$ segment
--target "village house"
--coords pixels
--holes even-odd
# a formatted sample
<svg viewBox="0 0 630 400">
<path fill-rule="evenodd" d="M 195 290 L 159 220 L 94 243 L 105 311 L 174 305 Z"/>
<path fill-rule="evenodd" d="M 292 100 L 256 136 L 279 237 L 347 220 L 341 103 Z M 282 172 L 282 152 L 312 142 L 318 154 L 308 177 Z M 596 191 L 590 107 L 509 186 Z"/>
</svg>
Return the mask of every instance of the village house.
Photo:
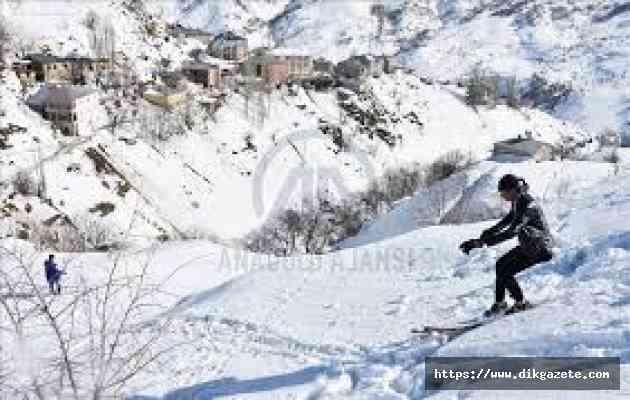
<svg viewBox="0 0 630 400">
<path fill-rule="evenodd" d="M 285 84 L 289 82 L 289 67 L 288 63 L 284 57 L 275 56 L 269 52 L 268 48 L 260 48 L 253 51 L 245 62 L 241 65 L 241 72 L 243 76 L 261 81 L 267 84 L 274 85 Z"/>
<path fill-rule="evenodd" d="M 187 89 L 182 85 L 175 86 L 163 85 L 152 85 L 145 89 L 143 94 L 143 98 L 150 103 L 165 108 L 170 108 L 182 103 L 183 103 L 187 96 Z"/>
<path fill-rule="evenodd" d="M 309 78 L 313 76 L 313 60 L 311 56 L 303 55 L 288 55 L 284 57 L 288 64 L 289 72 L 289 80 L 300 80 Z"/>
<path fill-rule="evenodd" d="M 39 53 L 34 53 L 24 56 L 23 61 L 30 62 L 30 69 L 35 72 L 35 79 L 39 82 L 46 82 L 50 83 L 57 82 L 72 82 L 72 67 L 70 63 L 58 57 L 49 54 Z"/>
<path fill-rule="evenodd" d="M 601 146 L 611 146 L 618 147 L 622 145 L 623 139 L 619 132 L 610 129 L 605 131 L 596 138 Z"/>
<path fill-rule="evenodd" d="M 248 43 L 247 39 L 238 35 L 231 31 L 226 31 L 213 38 L 208 47 L 208 52 L 211 56 L 228 60 L 231 60 L 240 63 L 244 62 L 248 56 Z"/>
<path fill-rule="evenodd" d="M 337 64 L 335 68 L 335 73 L 338 77 L 348 79 L 364 79 L 370 77 L 378 77 L 384 74 L 386 57 L 382 56 L 362 55 L 353 56 Z"/>
<path fill-rule="evenodd" d="M 167 33 L 168 27 L 162 20 L 152 17 L 154 16 L 149 16 L 145 26 L 147 33 L 152 36 L 161 36 Z"/>
<path fill-rule="evenodd" d="M 400 64 L 391 57 L 389 56 L 378 56 L 382 59 L 383 65 L 383 72 L 386 74 L 390 74 L 394 73 L 399 70 L 404 70 L 405 68 L 404 66 Z"/>
<path fill-rule="evenodd" d="M 69 85 L 45 85 L 39 89 L 39 91 L 28 99 L 27 104 L 36 111 L 41 113 L 44 118 L 49 121 L 65 135 L 72 136 L 77 136 L 86 129 L 95 128 L 101 125 L 104 113 L 99 102 L 99 96 L 97 91 L 89 88 Z"/>
<path fill-rule="evenodd" d="M 198 29 L 193 28 L 185 27 L 180 24 L 167 25 L 167 30 L 170 35 L 180 39 L 186 38 L 199 40 L 201 42 L 206 46 L 212 41 L 214 36 L 212 33 L 208 32 Z"/>
<path fill-rule="evenodd" d="M 239 70 L 239 65 L 234 63 L 219 59 L 208 57 L 210 60 L 204 61 L 212 64 L 217 66 L 219 68 L 222 82 L 225 83 L 225 79 L 228 77 L 234 77 L 238 74 Z"/>
<path fill-rule="evenodd" d="M 20 60 L 13 63 L 13 70 L 19 80 L 23 86 L 33 86 L 36 82 L 36 74 L 32 66 L 32 62 L 27 60 Z"/>
<path fill-rule="evenodd" d="M 330 61 L 324 58 L 320 57 L 313 60 L 313 71 L 314 75 L 320 76 L 324 75 L 325 76 L 330 76 L 334 75 L 334 71 L 335 65 Z"/>
<path fill-rule="evenodd" d="M 529 134 L 524 137 L 518 136 L 520 137 L 498 142 L 494 144 L 494 157 L 502 159 L 505 158 L 512 158 L 516 157 L 521 158 L 531 158 L 538 162 L 550 160 L 553 158 L 554 150 L 553 146 L 547 143 L 538 141 L 532 138 L 531 134 Z"/>
<path fill-rule="evenodd" d="M 53 83 L 68 83 L 83 84 L 95 82 L 98 76 L 108 73 L 112 68 L 111 60 L 106 58 L 94 58 L 74 56 L 66 57 L 59 57 L 48 54 L 38 53 L 25 55 L 22 60 L 14 63 L 14 70 L 22 82 L 26 84 L 34 84 L 34 81 L 38 82 Z"/>
<path fill-rule="evenodd" d="M 313 59 L 310 55 L 301 54 L 293 50 L 285 49 L 280 50 L 275 50 L 270 53 L 279 60 L 287 63 L 288 69 L 288 77 L 289 81 L 297 81 L 312 78 L 314 73 L 314 66 Z"/>
<path fill-rule="evenodd" d="M 222 86 L 222 76 L 220 67 L 218 65 L 201 62 L 194 62 L 190 63 L 184 63 L 181 69 L 183 73 L 191 82 L 203 85 L 204 88 L 216 89 L 219 90 Z"/>
<path fill-rule="evenodd" d="M 112 64 L 110 58 L 92 58 L 75 56 L 77 57 L 67 57 L 62 59 L 65 60 L 71 65 L 72 75 L 72 82 L 76 84 L 81 84 L 81 85 L 98 83 L 101 80 L 112 71 Z"/>
</svg>

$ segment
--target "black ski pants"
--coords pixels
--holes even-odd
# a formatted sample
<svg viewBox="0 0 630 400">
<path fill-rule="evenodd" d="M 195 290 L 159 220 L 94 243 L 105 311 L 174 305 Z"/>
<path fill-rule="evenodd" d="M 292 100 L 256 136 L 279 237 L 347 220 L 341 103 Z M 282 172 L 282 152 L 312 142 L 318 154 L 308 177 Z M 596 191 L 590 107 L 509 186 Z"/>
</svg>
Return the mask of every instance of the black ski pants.
<svg viewBox="0 0 630 400">
<path fill-rule="evenodd" d="M 518 273 L 536 264 L 548 261 L 552 258 L 552 254 L 547 250 L 540 251 L 536 254 L 527 251 L 519 245 L 509 251 L 498 259 L 496 263 L 496 286 L 495 301 L 500 302 L 504 301 L 506 288 L 511 296 L 515 301 L 523 301 L 523 296 L 522 291 L 514 276 Z"/>
</svg>

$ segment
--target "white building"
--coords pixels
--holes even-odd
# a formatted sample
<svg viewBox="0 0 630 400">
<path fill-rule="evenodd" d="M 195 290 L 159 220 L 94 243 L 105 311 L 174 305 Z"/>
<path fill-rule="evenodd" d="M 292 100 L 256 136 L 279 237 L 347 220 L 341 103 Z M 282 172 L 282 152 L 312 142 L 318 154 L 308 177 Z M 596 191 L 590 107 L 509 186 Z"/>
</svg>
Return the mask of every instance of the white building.
<svg viewBox="0 0 630 400">
<path fill-rule="evenodd" d="M 69 85 L 47 85 L 41 87 L 38 92 L 29 98 L 27 102 L 29 106 L 40 113 L 65 135 L 72 136 L 77 136 L 81 134 L 91 132 L 106 124 L 106 113 L 99 101 L 100 96 L 98 91 L 85 87 Z"/>
</svg>

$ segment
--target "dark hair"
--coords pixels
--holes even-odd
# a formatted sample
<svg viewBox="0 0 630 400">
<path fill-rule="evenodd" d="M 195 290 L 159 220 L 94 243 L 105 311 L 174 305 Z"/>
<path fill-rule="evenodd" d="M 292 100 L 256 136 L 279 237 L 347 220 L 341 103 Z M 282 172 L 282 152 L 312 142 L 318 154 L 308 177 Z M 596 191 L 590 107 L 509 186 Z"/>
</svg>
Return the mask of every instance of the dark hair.
<svg viewBox="0 0 630 400">
<path fill-rule="evenodd" d="M 54 258 L 54 254 L 49 254 L 48 258 L 49 256 L 49 259 Z"/>
<path fill-rule="evenodd" d="M 506 174 L 502 176 L 498 183 L 498 191 L 506 191 L 516 189 L 527 188 L 527 184 L 524 179 L 515 175 L 511 174 Z"/>
</svg>

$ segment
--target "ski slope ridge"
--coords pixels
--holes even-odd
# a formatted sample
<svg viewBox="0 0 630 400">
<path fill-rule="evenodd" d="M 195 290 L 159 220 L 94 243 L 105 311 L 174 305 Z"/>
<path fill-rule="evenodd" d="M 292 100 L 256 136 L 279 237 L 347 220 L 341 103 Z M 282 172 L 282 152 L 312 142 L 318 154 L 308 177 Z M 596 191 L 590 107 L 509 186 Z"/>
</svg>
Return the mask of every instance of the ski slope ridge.
<svg viewBox="0 0 630 400">
<path fill-rule="evenodd" d="M 428 396 L 424 391 L 424 358 L 429 355 L 450 356 L 619 356 L 622 361 L 622 392 L 572 392 L 572 399 L 614 399 L 630 394 L 630 368 L 630 313 L 630 235 L 625 224 L 630 197 L 630 185 L 624 182 L 627 170 L 614 177 L 592 176 L 592 185 L 584 185 L 546 210 L 555 220 L 553 225 L 561 240 L 552 260 L 522 273 L 519 279 L 528 298 L 539 306 L 528 312 L 503 318 L 464 334 L 449 342 L 444 336 L 415 337 L 408 332 L 414 326 L 432 325 L 449 326 L 480 314 L 491 303 L 494 289 L 494 260 L 511 245 L 474 250 L 469 257 L 458 253 L 457 244 L 488 226 L 488 222 L 425 227 L 370 244 L 342 250 L 329 255 L 298 257 L 288 260 L 269 259 L 267 268 L 262 264 L 235 277 L 227 285 L 190 295 L 174 309 L 181 320 L 181 329 L 198 340 L 199 354 L 179 354 L 171 362 L 181 379 L 168 374 L 172 381 L 144 394 L 152 399 L 186 399 L 193 395 L 215 398 L 279 399 L 295 398 L 324 399 L 416 399 Z M 388 265 L 376 259 L 388 250 L 403 249 L 409 253 Z M 509 399 L 523 396 L 517 392 L 491 392 L 496 398 Z M 488 399 L 488 392 L 461 392 L 466 398 Z M 429 398 L 452 399 L 455 392 L 435 392 Z M 553 392 L 540 391 L 536 398 L 554 398 Z M 544 185 L 532 175 L 533 189 Z"/>
</svg>

